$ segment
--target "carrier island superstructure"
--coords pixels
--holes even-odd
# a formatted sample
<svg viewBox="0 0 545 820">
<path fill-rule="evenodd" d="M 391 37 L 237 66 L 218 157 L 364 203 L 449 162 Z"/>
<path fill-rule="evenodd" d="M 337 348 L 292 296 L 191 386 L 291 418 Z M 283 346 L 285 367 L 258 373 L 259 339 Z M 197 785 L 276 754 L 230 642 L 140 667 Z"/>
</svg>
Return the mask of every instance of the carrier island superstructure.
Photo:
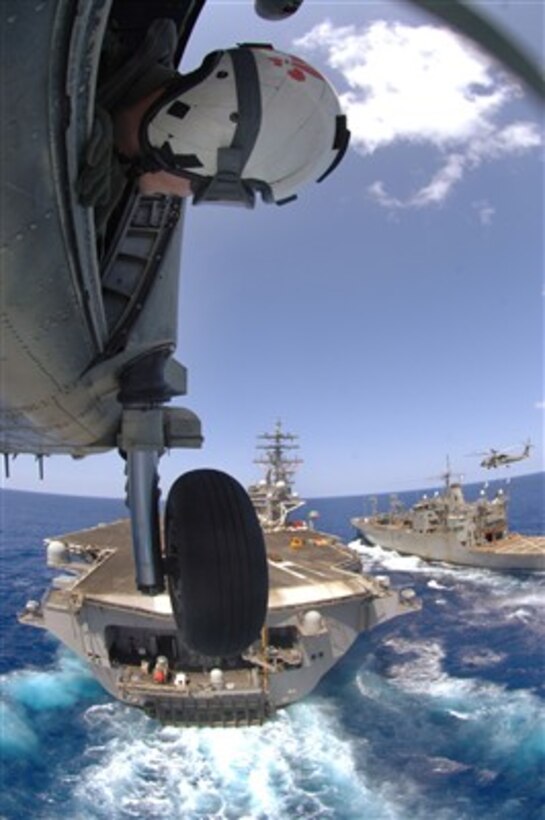
<svg viewBox="0 0 545 820">
<path fill-rule="evenodd" d="M 244 725 L 261 723 L 281 708 L 307 695 L 348 650 L 359 634 L 391 619 L 417 611 L 421 607 L 412 589 L 392 589 L 388 577 L 363 575 L 359 556 L 332 535 L 314 530 L 315 517 L 290 523 L 289 514 L 303 503 L 292 489 L 292 477 L 298 462 L 285 456 L 297 437 L 284 433 L 279 422 L 273 433 L 263 435 L 260 462 L 267 470 L 264 480 L 248 488 L 265 535 L 269 575 L 269 595 L 266 621 L 260 639 L 234 658 L 200 656 L 183 645 L 175 623 L 168 595 L 144 596 L 135 587 L 129 521 L 119 521 L 47 539 L 48 563 L 60 571 L 41 602 L 30 601 L 19 618 L 23 623 L 48 630 L 88 663 L 91 671 L 109 693 L 121 701 L 139 707 L 162 722 L 185 725 Z"/>
</svg>

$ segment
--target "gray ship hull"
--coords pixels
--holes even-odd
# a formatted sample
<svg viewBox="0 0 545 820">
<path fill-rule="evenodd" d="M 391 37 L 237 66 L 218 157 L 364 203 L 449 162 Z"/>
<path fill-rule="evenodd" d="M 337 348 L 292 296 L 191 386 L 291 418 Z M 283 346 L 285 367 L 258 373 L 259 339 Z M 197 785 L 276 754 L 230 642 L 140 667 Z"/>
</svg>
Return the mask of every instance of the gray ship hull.
<svg viewBox="0 0 545 820">
<path fill-rule="evenodd" d="M 545 537 L 531 536 L 524 536 L 512 533 L 492 542 L 479 545 L 464 546 L 453 532 L 439 531 L 428 533 L 417 532 L 402 525 L 379 524 L 364 518 L 354 518 L 352 523 L 361 535 L 372 544 L 404 554 L 416 556 L 426 560 L 446 562 L 458 565 L 503 570 L 545 571 Z"/>
</svg>

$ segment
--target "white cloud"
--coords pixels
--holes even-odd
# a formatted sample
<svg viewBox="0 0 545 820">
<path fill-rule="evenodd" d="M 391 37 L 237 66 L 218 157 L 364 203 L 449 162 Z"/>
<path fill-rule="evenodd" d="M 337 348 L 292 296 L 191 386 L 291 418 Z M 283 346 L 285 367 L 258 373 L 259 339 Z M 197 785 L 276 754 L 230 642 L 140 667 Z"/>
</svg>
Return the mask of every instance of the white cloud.
<svg viewBox="0 0 545 820">
<path fill-rule="evenodd" d="M 539 401 L 535 403 L 535 408 L 541 410 L 545 410 L 545 401 Z"/>
<path fill-rule="evenodd" d="M 298 49 L 326 51 L 329 66 L 342 73 L 349 90 L 341 94 L 341 103 L 347 115 L 352 135 L 352 147 L 364 156 L 399 143 L 429 145 L 436 149 L 440 166 L 429 182 L 407 198 L 401 199 L 386 193 L 383 181 L 376 181 L 368 191 L 380 204 L 391 208 L 422 207 L 443 201 L 467 172 L 484 162 L 531 150 L 542 145 L 543 140 L 536 123 L 517 121 L 500 127 L 497 123 L 498 115 L 507 103 L 521 94 L 518 86 L 494 74 L 491 61 L 466 41 L 449 30 L 430 25 L 415 26 L 377 21 L 360 30 L 354 26 L 336 27 L 326 20 L 294 43 Z"/>
<path fill-rule="evenodd" d="M 477 213 L 479 220 L 483 226 L 486 226 L 492 224 L 493 217 L 495 214 L 495 209 L 487 200 L 483 200 L 472 203 L 472 206 Z"/>
</svg>

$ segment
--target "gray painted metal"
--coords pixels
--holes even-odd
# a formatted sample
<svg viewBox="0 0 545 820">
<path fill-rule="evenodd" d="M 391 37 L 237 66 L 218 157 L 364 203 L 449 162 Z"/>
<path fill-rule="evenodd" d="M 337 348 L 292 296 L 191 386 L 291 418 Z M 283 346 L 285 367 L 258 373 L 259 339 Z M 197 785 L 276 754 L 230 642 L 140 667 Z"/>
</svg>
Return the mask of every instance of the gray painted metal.
<svg viewBox="0 0 545 820">
<path fill-rule="evenodd" d="M 129 507 L 136 512 L 131 518 L 132 539 L 136 570 L 136 584 L 140 591 L 150 593 L 162 592 L 165 588 L 161 558 L 161 543 L 158 512 L 158 456 L 153 450 L 134 450 L 127 451 L 128 500 Z"/>
<path fill-rule="evenodd" d="M 141 197 L 127 182 L 127 207 L 109 228 L 109 247 L 99 253 L 92 208 L 82 207 L 77 198 L 75 183 L 81 158 L 93 125 L 96 85 L 102 43 L 112 5 L 111 0 L 53 0 L 42 4 L 5 0 L 1 8 L 3 37 L 0 69 L 4 96 L 0 128 L 2 163 L 0 246 L 2 276 L 0 310 L 2 371 L 0 395 L 0 452 L 67 453 L 79 456 L 116 447 L 123 412 L 118 396 L 120 375 L 127 365 L 156 349 L 174 350 L 176 344 L 178 288 L 184 203 L 175 197 Z M 201 3 L 180 3 L 177 22 L 182 33 L 184 16 L 194 17 Z M 162 4 L 139 4 L 138 15 L 160 13 Z M 185 439 L 184 446 L 199 445 L 200 433 Z"/>
<path fill-rule="evenodd" d="M 151 594 L 164 590 L 158 511 L 157 462 L 166 447 L 200 447 L 202 440 L 199 418 L 182 408 L 164 408 L 163 403 L 186 392 L 185 369 L 171 358 L 176 345 L 178 294 L 184 202 L 178 197 L 141 195 L 132 176 L 124 176 L 118 160 L 108 159 L 114 146 L 104 137 L 106 179 L 116 167 L 120 187 L 118 204 L 105 212 L 106 227 L 97 219 L 98 209 L 82 205 L 76 187 L 91 135 L 110 113 L 96 110 L 97 84 L 119 76 L 109 60 L 100 64 L 111 14 L 116 28 L 130 45 L 129 56 L 138 61 L 140 44 L 155 17 L 170 17 L 179 36 L 174 59 L 178 60 L 204 0 L 160 0 L 135 4 L 127 0 L 50 0 L 46 4 L 5 0 L 0 7 L 2 40 L 0 72 L 2 79 L 1 156 L 0 248 L 2 269 L 0 306 L 1 350 L 0 416 L 0 451 L 6 455 L 28 452 L 36 454 L 42 472 L 44 454 L 63 453 L 81 456 L 119 447 L 127 456 L 127 498 L 131 516 L 138 588 Z"/>
</svg>

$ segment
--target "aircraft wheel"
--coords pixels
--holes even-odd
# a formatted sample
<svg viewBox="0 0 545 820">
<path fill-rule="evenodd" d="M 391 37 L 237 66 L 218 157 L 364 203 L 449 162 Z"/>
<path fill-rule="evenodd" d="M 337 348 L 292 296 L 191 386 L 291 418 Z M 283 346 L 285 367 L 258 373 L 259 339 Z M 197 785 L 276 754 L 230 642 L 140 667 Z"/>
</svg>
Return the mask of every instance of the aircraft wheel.
<svg viewBox="0 0 545 820">
<path fill-rule="evenodd" d="M 180 476 L 169 491 L 165 519 L 165 541 L 168 585 L 175 619 L 183 641 L 191 649 L 208 656 L 227 656 L 239 654 L 258 638 L 266 617 L 268 594 L 268 573 L 264 539 L 254 508 L 246 492 L 234 478 L 218 470 L 198 469 Z"/>
</svg>

